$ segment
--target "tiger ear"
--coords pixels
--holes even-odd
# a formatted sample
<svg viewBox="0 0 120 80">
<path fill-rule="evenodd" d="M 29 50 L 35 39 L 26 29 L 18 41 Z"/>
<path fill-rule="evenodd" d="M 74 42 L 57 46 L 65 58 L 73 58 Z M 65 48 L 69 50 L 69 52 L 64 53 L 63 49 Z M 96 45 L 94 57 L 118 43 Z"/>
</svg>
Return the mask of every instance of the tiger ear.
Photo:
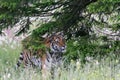
<svg viewBox="0 0 120 80">
<path fill-rule="evenodd" d="M 48 33 L 46 33 L 40 37 L 44 38 L 47 38 L 48 37 Z"/>
<path fill-rule="evenodd" d="M 64 36 L 63 32 L 58 32 L 57 35 Z"/>
</svg>

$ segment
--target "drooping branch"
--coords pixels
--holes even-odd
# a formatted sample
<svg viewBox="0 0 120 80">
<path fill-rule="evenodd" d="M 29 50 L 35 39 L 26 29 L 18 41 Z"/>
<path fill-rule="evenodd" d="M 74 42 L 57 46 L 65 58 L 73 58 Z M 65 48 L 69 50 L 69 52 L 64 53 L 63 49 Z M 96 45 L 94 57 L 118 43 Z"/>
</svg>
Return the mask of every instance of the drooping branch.
<svg viewBox="0 0 120 80">
<path fill-rule="evenodd" d="M 67 31 L 70 27 L 75 25 L 79 21 L 80 17 L 82 18 L 82 16 L 80 16 L 81 13 L 83 9 L 85 9 L 87 5 L 88 5 L 93 2 L 98 1 L 96 0 L 68 0 L 66 1 L 60 0 L 56 2 L 53 1 L 44 3 L 37 3 L 37 1 L 32 3 L 33 2 L 29 2 L 29 0 L 25 0 L 25 1 L 22 0 L 21 2 L 17 3 L 16 7 L 12 9 L 8 7 L 5 7 L 8 9 L 3 10 L 1 10 L 5 8 L 3 7 L 1 7 L 0 10 L 4 11 L 2 13 L 6 12 L 5 10 L 7 10 L 7 14 L 6 15 L 5 14 L 6 18 L 1 18 L 0 21 L 0 25 L 4 26 L 6 23 L 6 26 L 13 24 L 13 25 L 21 19 L 21 17 L 27 17 L 42 16 L 56 16 L 57 14 L 58 20 L 57 18 L 58 22 L 59 22 L 63 24 L 62 26 L 64 26 L 64 30 Z M 61 11 L 58 11 L 58 12 L 54 10 L 60 9 L 58 8 L 61 8 Z M 23 31 L 25 27 L 25 26 L 20 29 L 22 31 Z M 64 20 L 65 18 L 65 22 Z"/>
</svg>

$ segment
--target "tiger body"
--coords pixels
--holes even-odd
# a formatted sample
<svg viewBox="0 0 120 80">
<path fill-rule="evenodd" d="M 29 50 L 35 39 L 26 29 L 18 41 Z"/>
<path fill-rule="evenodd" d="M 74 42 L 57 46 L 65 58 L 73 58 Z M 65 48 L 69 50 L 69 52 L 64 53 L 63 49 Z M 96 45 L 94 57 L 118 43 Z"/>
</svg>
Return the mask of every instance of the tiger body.
<svg viewBox="0 0 120 80">
<path fill-rule="evenodd" d="M 23 49 L 22 53 L 20 55 L 17 65 L 17 67 L 20 67 L 21 63 L 24 67 L 32 66 L 33 68 L 34 66 L 39 68 L 42 69 L 43 72 L 46 72 L 46 70 L 51 69 L 52 66 L 57 66 L 57 65 L 59 66 L 61 64 L 62 58 L 63 53 L 66 51 L 66 47 L 65 40 L 62 33 L 58 32 L 59 33 L 55 33 L 49 36 L 45 37 L 44 42 L 43 40 L 45 47 L 44 51 L 43 49 L 39 49 L 33 53 L 31 50 L 27 49 Z"/>
</svg>

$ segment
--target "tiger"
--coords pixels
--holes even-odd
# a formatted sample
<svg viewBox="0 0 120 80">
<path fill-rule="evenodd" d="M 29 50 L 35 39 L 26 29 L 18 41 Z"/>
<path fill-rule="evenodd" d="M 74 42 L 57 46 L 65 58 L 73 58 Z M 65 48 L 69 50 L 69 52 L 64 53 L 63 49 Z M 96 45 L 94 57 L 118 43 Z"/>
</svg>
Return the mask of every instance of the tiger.
<svg viewBox="0 0 120 80">
<path fill-rule="evenodd" d="M 45 49 L 43 50 L 44 49 L 39 49 L 33 53 L 32 50 L 27 49 L 23 49 L 21 53 L 20 54 L 19 59 L 17 63 L 17 68 L 21 66 L 21 63 L 24 67 L 33 66 L 37 67 L 43 70 L 42 71 L 44 74 L 46 71 L 47 70 L 54 66 L 58 65 L 58 66 L 61 64 L 63 53 L 67 52 L 66 51 L 66 46 L 65 39 L 63 33 L 64 32 L 56 32 L 58 33 L 54 33 L 50 35 L 46 34 L 48 35 L 41 36 L 44 38 L 43 43 L 45 45 Z"/>
</svg>

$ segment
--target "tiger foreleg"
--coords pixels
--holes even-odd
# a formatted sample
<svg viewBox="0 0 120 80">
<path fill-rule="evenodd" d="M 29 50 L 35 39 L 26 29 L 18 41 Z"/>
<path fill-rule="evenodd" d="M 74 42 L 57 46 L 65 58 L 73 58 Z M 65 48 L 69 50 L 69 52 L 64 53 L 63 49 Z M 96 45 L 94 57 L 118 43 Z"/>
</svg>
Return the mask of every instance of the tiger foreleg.
<svg viewBox="0 0 120 80">
<path fill-rule="evenodd" d="M 41 62 L 42 60 L 42 80 L 47 80 L 47 69 L 45 61 L 46 63 L 46 54 L 43 54 L 42 57 Z"/>
</svg>

